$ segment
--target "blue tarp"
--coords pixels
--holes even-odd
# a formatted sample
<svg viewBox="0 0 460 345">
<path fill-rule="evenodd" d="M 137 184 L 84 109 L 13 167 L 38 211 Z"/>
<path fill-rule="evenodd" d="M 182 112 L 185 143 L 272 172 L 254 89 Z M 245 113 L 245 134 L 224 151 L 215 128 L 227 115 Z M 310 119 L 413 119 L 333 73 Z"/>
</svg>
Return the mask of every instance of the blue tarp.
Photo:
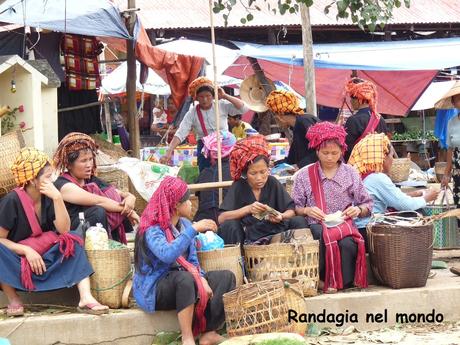
<svg viewBox="0 0 460 345">
<path fill-rule="evenodd" d="M 450 38 L 446 39 L 431 39 L 408 41 L 382 42 L 340 43 L 328 44 L 313 44 L 313 50 L 314 63 L 316 68 L 366 70 L 380 71 L 417 70 L 438 70 L 460 65 L 460 38 Z M 237 42 L 233 42 L 241 49 L 239 54 L 269 61 L 300 66 L 303 65 L 303 51 L 302 45 L 260 45 Z"/>
<path fill-rule="evenodd" d="M 7 0 L 0 5 L 0 22 L 10 23 L 50 30 L 54 31 L 93 36 L 100 36 L 122 38 L 131 38 L 120 15 L 119 10 L 108 0 L 16 0 Z"/>
</svg>

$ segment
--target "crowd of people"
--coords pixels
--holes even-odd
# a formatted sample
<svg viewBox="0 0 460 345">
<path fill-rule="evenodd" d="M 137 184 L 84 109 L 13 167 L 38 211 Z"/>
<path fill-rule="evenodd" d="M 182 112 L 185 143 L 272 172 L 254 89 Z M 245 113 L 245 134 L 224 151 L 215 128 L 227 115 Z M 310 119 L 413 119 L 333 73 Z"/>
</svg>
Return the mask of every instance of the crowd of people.
<svg viewBox="0 0 460 345">
<path fill-rule="evenodd" d="M 216 126 L 213 106 L 214 88 L 207 78 L 199 78 L 190 84 L 190 93 L 197 103 L 185 116 L 173 136 L 164 163 L 168 162 L 175 147 L 183 141 L 193 127 L 198 140 L 199 182 L 217 181 L 217 130 L 221 141 L 222 173 L 225 179 L 232 179 L 233 183 L 225 192 L 223 201 L 219 206 L 217 190 L 199 192 L 199 208 L 192 223 L 191 206 L 187 184 L 179 178 L 165 176 L 140 217 L 134 209 L 135 197 L 130 193 L 118 190 L 97 177 L 96 155 L 97 147 L 93 139 L 83 133 L 70 133 L 61 140 L 52 161 L 43 153 L 33 148 L 23 148 L 11 168 L 18 187 L 0 200 L 0 285 L 8 300 L 7 315 L 23 315 L 24 308 L 17 291 L 46 291 L 77 285 L 80 296 L 78 311 L 95 314 L 108 313 L 108 307 L 101 304 L 91 295 L 89 277 L 93 272 L 82 246 L 83 240 L 79 227 L 81 213 L 90 225 L 102 224 L 112 239 L 126 244 L 126 232 L 133 232 L 133 225 L 139 224 L 135 239 L 135 271 L 133 283 L 133 293 L 139 307 L 148 312 L 176 309 L 184 344 L 194 344 L 194 336 L 200 335 L 200 345 L 215 345 L 223 339 L 217 332 L 224 322 L 222 295 L 235 288 L 235 277 L 231 271 L 203 272 L 198 261 L 195 238 L 199 233 L 210 231 L 218 233 L 226 244 L 268 244 L 272 236 L 293 229 L 310 228 L 312 236 L 320 242 L 320 276 L 323 292 L 330 293 L 355 286 L 367 288 L 366 256 L 367 241 L 365 228 L 373 213 L 385 213 L 389 208 L 400 211 L 418 210 L 437 197 L 439 191 L 431 190 L 406 194 L 394 185 L 387 175 L 392 165 L 394 152 L 383 119 L 376 111 L 377 98 L 375 86 L 368 81 L 353 79 L 345 86 L 355 113 L 343 126 L 329 122 L 322 122 L 302 110 L 295 95 L 285 91 L 273 91 L 267 98 L 267 107 L 273 111 L 279 124 L 293 128 L 293 142 L 285 162 L 297 165 L 292 192 L 288 193 L 278 179 L 270 175 L 270 155 L 268 143 L 263 136 L 257 134 L 246 136 L 247 125 L 239 117 L 248 109 L 243 101 L 219 89 L 220 129 Z M 460 116 L 449 121 L 448 140 L 450 160 L 442 183 L 445 187 L 453 176 L 455 201 L 458 208 L 460 193 Z M 341 211 L 342 221 L 338 224 L 328 224 L 326 216 Z M 228 131 L 227 118 L 230 114 L 234 122 L 233 133 Z M 460 94 L 452 96 L 453 105 L 460 108 Z M 53 167 L 60 175 L 52 182 Z M 268 216 L 261 218 L 255 216 L 268 211 Z"/>
</svg>

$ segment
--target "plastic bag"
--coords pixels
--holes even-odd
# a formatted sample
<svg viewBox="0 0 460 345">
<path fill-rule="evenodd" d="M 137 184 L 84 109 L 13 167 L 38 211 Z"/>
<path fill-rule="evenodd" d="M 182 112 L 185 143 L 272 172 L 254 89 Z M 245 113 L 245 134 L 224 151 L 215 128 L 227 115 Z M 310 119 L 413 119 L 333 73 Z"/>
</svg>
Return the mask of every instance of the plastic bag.
<svg viewBox="0 0 460 345">
<path fill-rule="evenodd" d="M 96 226 L 92 226 L 86 231 L 85 244 L 85 250 L 108 250 L 109 248 L 108 236 L 107 232 L 100 223 L 97 223 Z"/>
<path fill-rule="evenodd" d="M 198 234 L 196 237 L 196 242 L 197 250 L 200 251 L 210 251 L 212 250 L 224 248 L 224 240 L 219 236 L 213 232 L 211 231 L 206 231 L 208 232 Z"/>
</svg>

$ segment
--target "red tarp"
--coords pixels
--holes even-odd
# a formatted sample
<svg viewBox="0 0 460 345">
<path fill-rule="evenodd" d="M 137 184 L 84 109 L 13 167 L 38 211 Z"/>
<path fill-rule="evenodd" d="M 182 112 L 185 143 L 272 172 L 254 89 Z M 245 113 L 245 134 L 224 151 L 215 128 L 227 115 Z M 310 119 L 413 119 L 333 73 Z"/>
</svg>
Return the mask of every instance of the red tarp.
<svg viewBox="0 0 460 345">
<path fill-rule="evenodd" d="M 378 95 L 377 109 L 381 113 L 401 116 L 405 116 L 410 110 L 420 96 L 429 85 L 438 71 L 434 70 L 424 70 L 420 71 L 357 71 L 359 77 L 372 81 L 377 85 Z M 327 69 L 315 68 L 316 90 L 316 95 L 317 103 L 321 105 L 339 108 L 342 106 L 344 98 L 344 86 L 351 74 L 351 70 Z M 285 64 L 258 59 L 259 64 L 268 78 L 289 83 L 289 75 L 291 72 L 291 77 L 290 86 L 300 93 L 304 95 L 304 75 L 303 66 L 292 66 Z M 225 74 L 237 78 L 243 79 L 253 73 L 249 62 L 246 57 L 240 57 L 234 64 L 225 71 Z"/>
</svg>

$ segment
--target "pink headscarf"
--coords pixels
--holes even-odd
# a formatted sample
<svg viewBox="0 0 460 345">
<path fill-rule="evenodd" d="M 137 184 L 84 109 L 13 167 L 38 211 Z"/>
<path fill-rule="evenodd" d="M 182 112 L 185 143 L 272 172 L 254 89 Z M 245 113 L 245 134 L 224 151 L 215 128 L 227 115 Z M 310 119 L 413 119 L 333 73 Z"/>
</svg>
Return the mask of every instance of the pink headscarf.
<svg viewBox="0 0 460 345">
<path fill-rule="evenodd" d="M 217 143 L 217 132 L 214 132 L 207 136 L 202 139 L 204 146 L 202 152 L 206 158 L 217 159 L 218 155 L 217 148 L 218 148 Z M 230 132 L 226 130 L 220 130 L 221 150 L 221 157 L 224 158 L 229 156 L 233 148 L 236 143 L 236 137 Z"/>
</svg>

